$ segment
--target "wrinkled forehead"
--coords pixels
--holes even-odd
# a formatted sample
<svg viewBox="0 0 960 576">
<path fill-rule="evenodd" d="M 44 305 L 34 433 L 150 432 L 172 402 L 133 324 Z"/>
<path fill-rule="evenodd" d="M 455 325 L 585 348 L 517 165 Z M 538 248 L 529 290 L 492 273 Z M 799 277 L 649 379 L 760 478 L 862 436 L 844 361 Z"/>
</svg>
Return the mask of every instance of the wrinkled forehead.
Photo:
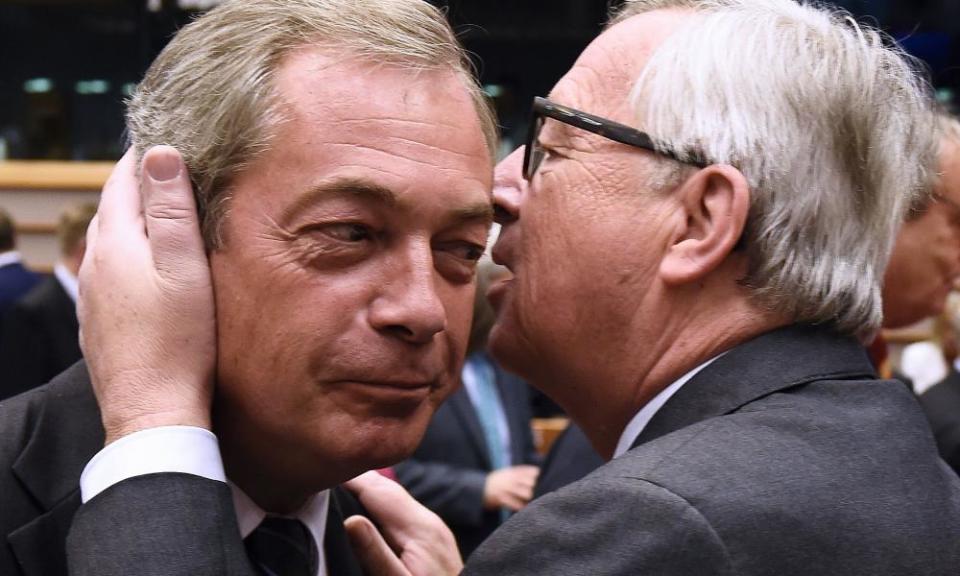
<svg viewBox="0 0 960 576">
<path fill-rule="evenodd" d="M 653 11 L 628 18 L 605 31 L 587 47 L 567 74 L 559 81 L 551 92 L 550 98 L 556 102 L 633 126 L 638 123 L 630 107 L 629 97 L 632 89 L 654 51 L 690 16 L 690 11 L 671 9 Z"/>
</svg>

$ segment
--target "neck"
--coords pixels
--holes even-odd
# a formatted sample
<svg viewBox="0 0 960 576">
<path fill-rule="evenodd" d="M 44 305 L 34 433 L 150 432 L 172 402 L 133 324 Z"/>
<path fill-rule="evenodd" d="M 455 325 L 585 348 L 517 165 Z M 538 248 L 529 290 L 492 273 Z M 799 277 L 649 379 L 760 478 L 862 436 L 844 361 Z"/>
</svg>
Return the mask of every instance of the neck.
<svg viewBox="0 0 960 576">
<path fill-rule="evenodd" d="M 611 458 L 621 435 L 629 422 L 641 408 L 672 383 L 707 360 L 759 335 L 789 323 L 789 319 L 755 305 L 745 289 L 734 282 L 723 283 L 719 288 L 706 283 L 689 289 L 661 293 L 666 299 L 644 312 L 638 311 L 636 329 L 624 339 L 624 347 L 613 353 L 601 352 L 601 357 L 613 359 L 599 375 L 595 373 L 591 380 L 594 393 L 587 403 L 581 398 L 564 406 L 574 421 L 579 424 L 602 457 Z M 581 382 L 567 384 L 570 390 L 591 390 Z M 595 382 L 608 382 L 600 390 Z"/>
<path fill-rule="evenodd" d="M 317 486 L 301 479 L 293 472 L 284 458 L 285 450 L 260 434 L 251 434 L 246 431 L 256 431 L 257 427 L 236 414 L 235 410 L 226 410 L 221 399 L 215 399 L 213 413 L 213 428 L 218 437 L 227 477 L 264 511 L 274 514 L 290 514 L 300 509 L 309 498 L 323 489 L 332 487 L 337 482 L 331 482 L 329 486 Z M 322 464 L 318 462 L 317 467 L 322 469 Z"/>
</svg>

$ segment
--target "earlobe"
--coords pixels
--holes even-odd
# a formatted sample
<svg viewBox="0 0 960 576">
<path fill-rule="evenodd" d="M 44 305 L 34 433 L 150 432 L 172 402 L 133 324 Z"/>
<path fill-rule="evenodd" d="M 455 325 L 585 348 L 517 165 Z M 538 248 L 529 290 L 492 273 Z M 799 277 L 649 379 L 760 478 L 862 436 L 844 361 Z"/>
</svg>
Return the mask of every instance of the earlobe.
<svg viewBox="0 0 960 576">
<path fill-rule="evenodd" d="M 713 165 L 701 170 L 686 180 L 675 192 L 679 201 L 677 209 L 683 212 L 671 243 L 660 264 L 660 275 L 664 282 L 670 285 L 679 285 L 700 281 L 722 265 L 733 251 L 744 230 L 749 211 L 750 199 L 749 185 L 742 173 L 734 167 L 725 165 Z"/>
</svg>

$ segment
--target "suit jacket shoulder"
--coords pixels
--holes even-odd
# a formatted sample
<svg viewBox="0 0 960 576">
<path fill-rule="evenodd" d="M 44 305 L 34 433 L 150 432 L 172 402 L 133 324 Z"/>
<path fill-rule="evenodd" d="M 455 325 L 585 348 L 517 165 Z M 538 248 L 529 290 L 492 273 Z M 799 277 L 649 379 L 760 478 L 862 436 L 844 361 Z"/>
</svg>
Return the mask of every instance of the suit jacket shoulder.
<svg viewBox="0 0 960 576">
<path fill-rule="evenodd" d="M 652 419 L 633 449 L 580 481 L 540 499 L 519 514 L 471 557 L 471 574 L 495 574 L 497 556 L 510 541 L 531 543 L 517 554 L 538 559 L 517 574 L 635 573 L 682 574 L 722 574 L 732 566 L 733 573 L 830 576 L 952 574 L 960 561 L 960 481 L 937 457 L 930 434 L 914 400 L 902 384 L 870 379 L 870 367 L 858 344 L 815 329 L 795 327 L 767 335 L 728 353 L 688 382 Z M 575 543 L 553 539 L 553 529 L 567 530 L 575 525 L 583 549 L 609 549 L 624 570 L 592 569 L 604 561 L 591 555 L 589 565 L 564 550 Z M 658 564 L 668 543 L 705 562 L 692 568 Z M 546 542 L 556 570 L 538 569 Z"/>
</svg>

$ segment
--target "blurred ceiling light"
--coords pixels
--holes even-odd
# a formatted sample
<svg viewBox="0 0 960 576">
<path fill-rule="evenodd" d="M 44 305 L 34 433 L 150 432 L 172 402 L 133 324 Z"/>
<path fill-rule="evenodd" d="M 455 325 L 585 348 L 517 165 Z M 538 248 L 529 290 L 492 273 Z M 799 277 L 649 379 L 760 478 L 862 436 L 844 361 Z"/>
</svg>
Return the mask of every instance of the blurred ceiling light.
<svg viewBox="0 0 960 576">
<path fill-rule="evenodd" d="M 84 80 L 76 82 L 75 89 L 76 93 L 82 95 L 93 95 L 104 94 L 108 92 L 110 88 L 110 84 L 104 80 Z"/>
<path fill-rule="evenodd" d="M 503 95 L 505 91 L 503 86 L 496 84 L 488 84 L 483 87 L 484 91 L 489 97 L 493 98 L 497 98 Z"/>
<path fill-rule="evenodd" d="M 53 83 L 51 79 L 47 78 L 33 78 L 24 82 L 23 89 L 26 93 L 35 94 L 50 92 L 53 88 Z"/>
<path fill-rule="evenodd" d="M 184 10 L 206 10 L 212 8 L 221 2 L 219 0 L 178 0 L 177 5 Z"/>
<path fill-rule="evenodd" d="M 136 88 L 136 84 L 131 82 L 129 83 L 124 83 L 121 89 L 123 95 L 128 97 L 132 96 Z"/>
</svg>

